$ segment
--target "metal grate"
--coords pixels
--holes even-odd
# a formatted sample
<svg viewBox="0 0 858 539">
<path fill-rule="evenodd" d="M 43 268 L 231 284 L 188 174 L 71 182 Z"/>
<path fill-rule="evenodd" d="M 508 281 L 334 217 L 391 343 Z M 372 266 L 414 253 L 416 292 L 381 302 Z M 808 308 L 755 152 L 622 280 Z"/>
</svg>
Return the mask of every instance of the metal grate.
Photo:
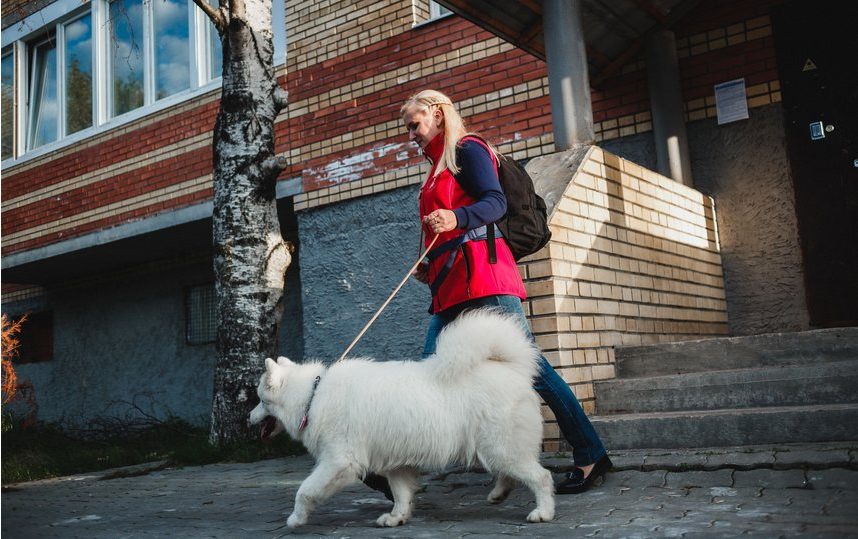
<svg viewBox="0 0 858 539">
<path fill-rule="evenodd" d="M 189 287 L 186 291 L 185 307 L 186 315 L 186 342 L 190 345 L 196 345 L 214 343 L 216 335 L 216 311 L 217 299 L 214 283 Z"/>
</svg>

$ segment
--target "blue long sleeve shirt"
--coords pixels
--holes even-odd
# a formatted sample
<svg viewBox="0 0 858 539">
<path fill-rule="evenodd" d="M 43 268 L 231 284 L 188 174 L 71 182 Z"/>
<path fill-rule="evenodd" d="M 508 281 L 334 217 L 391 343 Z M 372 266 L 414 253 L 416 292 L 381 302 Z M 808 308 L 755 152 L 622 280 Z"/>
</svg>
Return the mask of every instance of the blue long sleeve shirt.
<svg viewBox="0 0 858 539">
<path fill-rule="evenodd" d="M 484 146 L 475 140 L 466 140 L 459 145 L 458 156 L 458 163 L 460 170 L 456 177 L 464 191 L 470 196 L 478 201 L 474 204 L 454 209 L 457 220 L 457 227 L 463 229 L 473 229 L 497 221 L 507 212 L 507 202 L 499 182 L 498 175 L 492 157 Z"/>
</svg>

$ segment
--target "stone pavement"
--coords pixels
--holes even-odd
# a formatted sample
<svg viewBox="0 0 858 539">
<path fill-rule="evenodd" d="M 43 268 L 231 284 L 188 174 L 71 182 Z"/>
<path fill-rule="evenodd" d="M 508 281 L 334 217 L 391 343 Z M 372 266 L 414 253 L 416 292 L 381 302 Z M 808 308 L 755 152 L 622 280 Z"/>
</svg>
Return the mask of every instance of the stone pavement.
<svg viewBox="0 0 858 539">
<path fill-rule="evenodd" d="M 485 473 L 457 471 L 423 475 L 424 490 L 417 495 L 413 519 L 404 526 L 390 529 L 374 528 L 375 519 L 391 507 L 383 496 L 358 483 L 326 502 L 311 515 L 309 525 L 293 531 L 284 526 L 297 489 L 314 462 L 307 456 L 248 463 L 232 463 L 174 469 L 153 465 L 14 485 L 2 490 L 2 539 L 224 538 L 228 539 L 296 537 L 383 538 L 485 537 L 712 538 L 747 536 L 765 538 L 858 538 L 858 441 L 824 444 L 678 450 L 627 450 L 610 452 L 615 468 L 600 487 L 583 494 L 558 496 L 556 518 L 552 523 L 529 524 L 524 520 L 534 502 L 530 491 L 518 487 L 504 504 L 492 505 L 485 501 L 492 478 Z M 544 454 L 543 465 L 558 472 L 569 467 L 567 457 Z"/>
</svg>

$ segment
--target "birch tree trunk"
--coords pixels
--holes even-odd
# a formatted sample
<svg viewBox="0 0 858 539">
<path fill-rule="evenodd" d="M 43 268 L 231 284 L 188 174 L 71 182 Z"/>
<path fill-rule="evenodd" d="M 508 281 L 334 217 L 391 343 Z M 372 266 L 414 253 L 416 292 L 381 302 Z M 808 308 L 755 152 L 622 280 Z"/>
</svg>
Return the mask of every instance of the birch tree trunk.
<svg viewBox="0 0 858 539">
<path fill-rule="evenodd" d="M 274 119 L 286 103 L 286 92 L 276 84 L 273 66 L 272 0 L 222 0 L 218 8 L 213 8 L 203 0 L 194 0 L 214 23 L 220 35 L 223 49 L 223 91 L 214 132 L 213 171 L 214 193 L 213 228 L 214 270 L 218 297 L 215 371 L 210 440 L 213 444 L 224 445 L 248 440 L 251 436 L 247 418 L 256 401 L 255 389 L 266 357 L 276 357 L 280 322 L 282 317 L 285 273 L 291 261 L 291 246 L 282 238 L 276 205 L 275 186 L 277 177 L 285 164 L 274 155 Z"/>
</svg>

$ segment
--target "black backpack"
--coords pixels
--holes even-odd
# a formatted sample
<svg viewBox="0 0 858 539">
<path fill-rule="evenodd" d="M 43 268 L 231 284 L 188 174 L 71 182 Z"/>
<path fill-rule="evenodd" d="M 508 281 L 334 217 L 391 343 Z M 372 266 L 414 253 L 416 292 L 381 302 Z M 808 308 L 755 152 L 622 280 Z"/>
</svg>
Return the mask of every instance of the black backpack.
<svg viewBox="0 0 858 539">
<path fill-rule="evenodd" d="M 535 191 L 533 180 L 524 168 L 512 158 L 498 153 L 499 171 L 498 169 L 500 183 L 507 201 L 507 213 L 495 223 L 500 230 L 516 261 L 537 251 L 546 245 L 552 236 L 548 226 L 546 202 Z M 487 237 L 490 263 L 496 263 L 496 259 L 494 227 L 488 226 Z M 480 137 L 469 135 L 485 143 Z"/>
</svg>

